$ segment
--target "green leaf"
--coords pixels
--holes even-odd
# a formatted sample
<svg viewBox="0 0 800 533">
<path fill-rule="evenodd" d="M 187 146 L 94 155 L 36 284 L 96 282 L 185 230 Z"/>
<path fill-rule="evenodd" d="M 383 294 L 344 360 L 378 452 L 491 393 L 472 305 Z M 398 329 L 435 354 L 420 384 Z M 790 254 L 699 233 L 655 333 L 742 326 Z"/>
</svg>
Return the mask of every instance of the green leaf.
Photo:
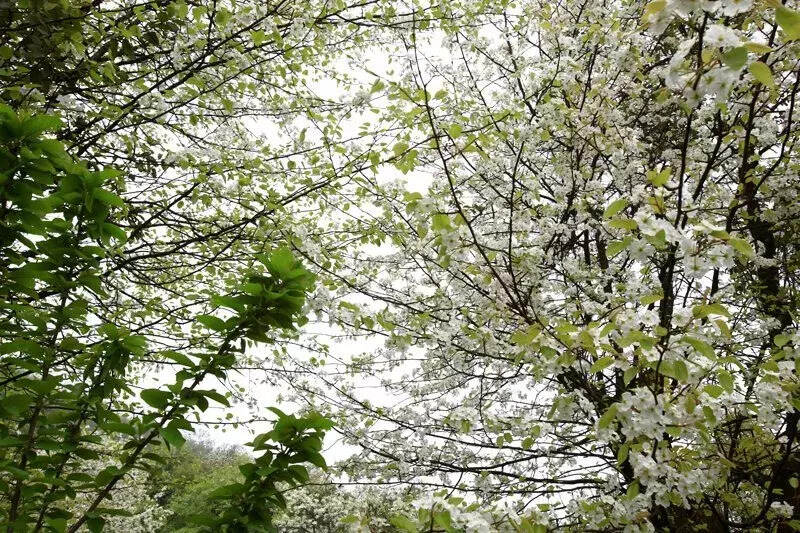
<svg viewBox="0 0 800 533">
<path fill-rule="evenodd" d="M 99 533 L 103 531 L 106 521 L 101 517 L 92 517 L 87 519 L 86 523 L 87 527 L 91 533 Z"/>
<path fill-rule="evenodd" d="M 776 22 L 784 32 L 786 40 L 795 40 L 800 39 L 800 12 L 787 8 L 784 6 L 780 6 L 776 8 Z"/>
<path fill-rule="evenodd" d="M 650 346 L 654 345 L 656 339 L 647 335 L 640 331 L 636 330 L 631 330 L 622 337 L 618 339 L 619 346 L 626 347 L 638 343 L 643 346 Z"/>
<path fill-rule="evenodd" d="M 445 214 L 438 213 L 432 216 L 432 228 L 436 231 L 448 231 L 452 229 L 451 222 L 449 216 Z"/>
<path fill-rule="evenodd" d="M 251 31 L 251 38 L 254 45 L 259 46 L 265 41 L 266 37 L 264 30 Z"/>
<path fill-rule="evenodd" d="M 288 418 L 289 416 L 277 407 L 267 407 L 267 410 L 271 411 L 277 415 L 279 420 Z"/>
<path fill-rule="evenodd" d="M 395 515 L 389 520 L 392 525 L 408 533 L 417 533 L 418 530 L 415 524 L 411 520 L 404 516 L 400 515 Z"/>
<path fill-rule="evenodd" d="M 171 398 L 172 398 L 172 394 L 169 392 L 156 389 L 145 389 L 141 391 L 140 396 L 143 401 L 149 405 L 157 409 L 164 409 L 168 405 Z"/>
<path fill-rule="evenodd" d="M 226 307 L 235 311 L 241 314 L 246 309 L 246 304 L 243 299 L 244 298 L 224 295 L 215 295 L 211 297 L 211 304 L 221 307 Z M 244 285 L 256 285 L 258 289 L 256 295 L 260 294 L 262 289 L 260 285 L 256 284 L 248 284 L 250 283 Z M 246 288 L 244 292 L 248 292 Z"/>
<path fill-rule="evenodd" d="M 211 390 L 197 390 L 197 392 L 225 406 L 230 408 L 230 404 L 227 398 L 223 395 L 215 391 Z"/>
<path fill-rule="evenodd" d="M 645 235 L 646 240 L 651 244 L 658 249 L 662 249 L 665 248 L 667 244 L 665 231 L 663 229 L 658 231 L 652 235 Z"/>
<path fill-rule="evenodd" d="M 56 117 L 48 115 L 36 115 L 22 122 L 21 132 L 24 137 L 35 137 L 46 131 L 56 131 L 62 127 L 62 121 Z"/>
<path fill-rule="evenodd" d="M 123 243 L 127 241 L 127 233 L 120 227 L 114 224 L 110 223 L 102 223 L 102 229 L 104 233 L 114 238 L 118 241 Z"/>
<path fill-rule="evenodd" d="M 537 327 L 533 326 L 529 326 L 527 329 L 515 331 L 510 337 L 510 342 L 516 345 L 521 346 L 526 346 L 531 344 L 536 337 L 540 334 L 541 330 Z"/>
<path fill-rule="evenodd" d="M 612 220 L 608 223 L 609 227 L 615 228 L 617 229 L 634 230 L 638 228 L 638 224 L 635 220 L 627 218 L 618 219 Z"/>
<path fill-rule="evenodd" d="M 608 257 L 614 257 L 628 247 L 633 240 L 629 237 L 622 240 L 612 241 L 607 245 L 606 250 Z"/>
<path fill-rule="evenodd" d="M 452 518 L 449 511 L 445 509 L 445 510 L 435 512 L 433 516 L 435 523 L 443 528 L 449 532 L 452 530 Z"/>
<path fill-rule="evenodd" d="M 666 167 L 660 171 L 652 170 L 648 171 L 646 174 L 647 179 L 656 187 L 662 187 L 668 183 L 672 171 L 671 167 Z"/>
<path fill-rule="evenodd" d="M 758 82 L 770 88 L 775 85 L 773 75 L 769 67 L 764 62 L 758 61 L 749 65 L 749 71 Z"/>
<path fill-rule="evenodd" d="M 235 483 L 227 485 L 218 488 L 209 493 L 208 498 L 211 499 L 225 499 L 230 498 L 243 493 L 247 489 L 244 485 L 240 483 Z"/>
<path fill-rule="evenodd" d="M 447 131 L 449 136 L 454 139 L 458 138 L 461 134 L 463 130 L 462 126 L 458 124 L 454 124 L 450 125 Z"/>
<path fill-rule="evenodd" d="M 704 341 L 693 337 L 687 336 L 681 337 L 681 341 L 686 343 L 693 347 L 697 351 L 706 357 L 710 359 L 716 359 L 713 347 Z"/>
<path fill-rule="evenodd" d="M 626 386 L 629 385 L 638 372 L 638 367 L 632 366 L 626 370 L 623 374 L 623 381 Z"/>
<path fill-rule="evenodd" d="M 145 351 L 147 344 L 147 340 L 144 336 L 138 335 L 129 335 L 122 338 L 121 342 L 124 347 L 132 353 L 141 354 Z"/>
<path fill-rule="evenodd" d="M 108 432 L 121 433 L 127 434 L 133 436 L 137 433 L 135 428 L 132 424 L 117 422 L 107 422 L 102 424 L 101 423 L 101 427 Z"/>
<path fill-rule="evenodd" d="M 604 211 L 603 216 L 605 218 L 610 218 L 612 217 L 624 209 L 628 204 L 628 200 L 624 198 L 619 198 L 608 205 Z"/>
<path fill-rule="evenodd" d="M 667 3 L 666 0 L 653 0 L 645 5 L 642 17 L 642 22 L 647 22 L 650 17 L 660 12 L 665 8 Z"/>
<path fill-rule="evenodd" d="M 675 360 L 677 361 L 673 361 L 673 368 L 676 378 L 681 382 L 687 382 L 689 377 L 688 369 L 684 361 L 680 360 Z"/>
<path fill-rule="evenodd" d="M 185 355 L 181 353 L 171 350 L 165 351 L 160 353 L 164 358 L 170 359 L 179 364 L 184 366 L 191 367 L 195 366 L 194 362 Z"/>
<path fill-rule="evenodd" d="M 606 356 L 599 359 L 593 363 L 590 369 L 590 373 L 595 373 L 600 372 L 611 365 L 615 361 L 614 357 L 610 356 Z"/>
<path fill-rule="evenodd" d="M 227 329 L 226 323 L 218 317 L 211 315 L 204 314 L 196 316 L 196 321 L 205 326 L 209 329 L 220 332 Z"/>
<path fill-rule="evenodd" d="M 723 387 L 713 384 L 709 384 L 704 386 L 703 390 L 708 394 L 714 398 L 719 398 L 724 391 Z"/>
<path fill-rule="evenodd" d="M 30 473 L 11 464 L 7 463 L 0 463 L 0 471 L 8 472 L 17 479 L 27 479 L 30 477 Z"/>
<path fill-rule="evenodd" d="M 704 318 L 710 315 L 718 315 L 728 317 L 732 317 L 726 308 L 726 307 L 718 303 L 711 303 L 713 304 L 700 305 L 694 306 L 692 310 L 693 314 L 696 318 Z"/>
<path fill-rule="evenodd" d="M 407 143 L 399 142 L 394 145 L 392 149 L 395 156 L 396 157 L 398 157 L 408 150 L 409 147 Z"/>
<path fill-rule="evenodd" d="M 56 518 L 47 518 L 45 521 L 46 524 L 51 527 L 54 531 L 58 533 L 62 533 L 66 531 L 67 526 L 67 522 L 66 518 L 54 517 Z"/>
<path fill-rule="evenodd" d="M 755 256 L 755 252 L 752 247 L 750 243 L 746 240 L 741 238 L 731 237 L 728 241 L 736 251 L 749 258 Z"/>
<path fill-rule="evenodd" d="M 170 445 L 176 448 L 181 448 L 186 441 L 182 435 L 179 429 L 172 427 L 166 426 L 168 427 L 162 427 L 159 432 L 163 439 Z"/>
<path fill-rule="evenodd" d="M 775 336 L 774 341 L 775 345 L 780 348 L 787 344 L 791 339 L 790 335 L 784 334 L 779 334 Z"/>
<path fill-rule="evenodd" d="M 627 459 L 629 451 L 629 447 L 627 444 L 623 444 L 619 449 L 617 455 L 617 464 L 622 465 Z"/>
<path fill-rule="evenodd" d="M 110 206 L 119 207 L 124 207 L 124 200 L 117 195 L 103 188 L 97 187 L 92 192 L 93 197 L 103 203 Z"/>
<path fill-rule="evenodd" d="M 648 305 L 659 301 L 663 299 L 663 292 L 660 291 L 658 292 L 643 296 L 638 300 L 644 305 Z"/>
<path fill-rule="evenodd" d="M 328 467 L 322 455 L 318 453 L 309 453 L 307 460 L 311 463 L 323 470 L 327 470 Z"/>
<path fill-rule="evenodd" d="M 12 416 L 17 416 L 26 411 L 33 401 L 33 399 L 29 395 L 21 394 L 8 395 L 0 401 L 0 407 Z"/>
<path fill-rule="evenodd" d="M 673 363 L 670 361 L 661 361 L 658 365 L 658 371 L 660 375 L 675 379 L 679 379 L 675 372 Z"/>
<path fill-rule="evenodd" d="M 253 296 L 259 296 L 266 291 L 264 285 L 257 283 L 248 282 L 241 285 L 241 290 L 246 293 Z"/>
<path fill-rule="evenodd" d="M 270 262 L 274 269 L 280 274 L 284 276 L 292 272 L 295 264 L 295 259 L 290 249 L 286 247 L 282 247 L 277 249 L 270 254 Z"/>
<path fill-rule="evenodd" d="M 721 369 L 717 371 L 717 376 L 720 384 L 727 392 L 732 392 L 734 388 L 734 380 L 732 374 L 726 370 Z"/>
<path fill-rule="evenodd" d="M 20 445 L 24 444 L 25 441 L 19 438 L 9 437 L 0 438 L 0 448 L 12 447 L 16 447 Z"/>
<path fill-rule="evenodd" d="M 711 425 L 716 425 L 717 421 L 717 418 L 713 410 L 710 406 L 706 405 L 702 408 L 704 415 Z"/>
<path fill-rule="evenodd" d="M 618 408 L 618 404 L 614 403 L 616 404 L 612 404 L 600 418 L 598 422 L 598 427 L 601 429 L 608 427 L 615 418 Z"/>
<path fill-rule="evenodd" d="M 748 53 L 746 46 L 739 46 L 741 47 L 736 47 L 729 50 L 723 54 L 722 58 L 725 65 L 732 69 L 737 70 L 741 69 L 746 64 Z"/>
<path fill-rule="evenodd" d="M 686 398 L 685 405 L 686 411 L 691 415 L 695 410 L 697 405 L 697 401 L 696 397 L 692 392 Z"/>
<path fill-rule="evenodd" d="M 773 50 L 769 46 L 759 43 L 754 42 L 750 41 L 752 42 L 747 42 L 743 45 L 747 48 L 747 50 L 756 54 L 765 54 L 770 52 Z"/>
</svg>

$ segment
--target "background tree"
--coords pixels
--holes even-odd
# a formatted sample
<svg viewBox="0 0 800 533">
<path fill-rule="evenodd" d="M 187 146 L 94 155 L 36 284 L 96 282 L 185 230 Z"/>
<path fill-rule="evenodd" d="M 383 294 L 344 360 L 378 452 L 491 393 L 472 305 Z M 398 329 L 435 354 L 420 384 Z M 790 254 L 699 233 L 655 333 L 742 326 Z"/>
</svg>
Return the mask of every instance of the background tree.
<svg viewBox="0 0 800 533">
<path fill-rule="evenodd" d="M 356 530 L 376 532 L 393 530 L 389 520 L 399 513 L 409 511 L 413 494 L 376 487 L 361 487 L 338 484 L 320 469 L 310 469 L 310 484 L 285 489 L 286 509 L 275 518 L 275 525 L 280 532 L 299 532 L 335 533 Z M 150 528 L 161 532 L 194 532 L 200 530 L 190 519 L 199 509 L 206 509 L 214 513 L 221 509 L 221 504 L 209 496 L 218 486 L 235 481 L 240 475 L 238 466 L 247 462 L 248 457 L 243 448 L 220 446 L 211 441 L 190 439 L 184 447 L 166 454 L 163 466 L 151 474 L 144 484 L 148 495 L 146 501 L 155 502 L 159 513 L 167 517 L 159 528 Z"/>
</svg>

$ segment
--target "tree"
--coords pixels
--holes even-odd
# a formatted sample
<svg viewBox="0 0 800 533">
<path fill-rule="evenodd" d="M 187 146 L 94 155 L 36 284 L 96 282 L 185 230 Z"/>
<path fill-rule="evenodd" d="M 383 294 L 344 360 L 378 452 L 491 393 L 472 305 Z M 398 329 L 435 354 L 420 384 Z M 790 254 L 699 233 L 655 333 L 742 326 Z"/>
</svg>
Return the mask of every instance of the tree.
<svg viewBox="0 0 800 533">
<path fill-rule="evenodd" d="M 6 2 L 0 7 L 1 91 L 4 100 L 45 112 L 59 112 L 66 127 L 58 133 L 72 155 L 88 160 L 93 168 L 112 166 L 125 173 L 111 187 L 126 201 L 116 221 L 128 234 L 125 256 L 112 255 L 103 277 L 115 276 L 115 297 L 101 302 L 104 315 L 123 316 L 132 329 L 160 329 L 167 348 L 195 345 L 203 340 L 202 334 L 188 335 L 186 326 L 198 308 L 208 307 L 208 295 L 248 269 L 244 259 L 283 241 L 283 228 L 291 224 L 290 204 L 313 194 L 334 180 L 341 169 L 333 165 L 313 128 L 325 129 L 328 142 L 338 135 L 333 111 L 345 113 L 348 107 L 334 100 L 318 96 L 314 86 L 331 74 L 332 53 L 358 44 L 368 20 L 381 20 L 382 7 L 375 1 L 330 6 L 325 2 L 123 2 Z M 309 167 L 298 168 L 301 154 L 313 153 Z"/>
<path fill-rule="evenodd" d="M 104 514 L 119 512 L 100 507 L 131 470 L 155 459 L 149 448 L 160 440 L 178 447 L 206 409 L 210 399 L 227 406 L 228 398 L 216 390 L 232 368 L 248 362 L 247 346 L 279 337 L 304 319 L 300 312 L 314 279 L 282 245 L 283 207 L 316 191 L 331 180 L 319 172 L 290 179 L 290 156 L 316 149 L 294 128 L 293 118 L 336 108 L 336 103 L 318 98 L 304 86 L 326 71 L 329 52 L 348 26 L 376 9 L 370 2 L 328 8 L 325 3 L 127 2 L 45 2 L 9 1 L 0 4 L 0 95 L 11 107 L 2 107 L 3 299 L 2 361 L 3 505 L 7 530 L 102 528 Z M 329 423 L 314 415 L 298 418 L 278 413 L 276 429 L 253 442 L 264 453 L 247 469 L 245 482 L 221 496 L 241 501 L 225 513 L 228 527 L 258 519 L 268 522 L 271 510 L 249 500 L 273 496 L 276 480 L 293 483 L 302 478 L 305 459 L 320 464 L 318 441 Z M 89 480 L 80 475 L 82 462 L 97 459 L 89 445 L 110 434 L 129 436 L 120 463 Z M 95 497 L 72 521 L 60 502 L 75 495 L 76 483 Z M 258 139 L 247 133 L 253 119 L 267 117 L 286 138 Z M 148 387 L 153 366 L 169 369 L 176 379 L 166 390 Z M 50 130 L 58 139 L 40 136 Z M 273 474 L 255 472 L 274 467 Z M 229 191 L 226 181 L 240 187 Z"/>
<path fill-rule="evenodd" d="M 413 494 L 373 487 L 342 486 L 320 469 L 310 469 L 310 483 L 292 488 L 285 486 L 286 509 L 278 514 L 274 521 L 276 528 L 283 533 L 298 532 L 341 533 L 355 529 L 377 533 L 392 531 L 389 520 L 398 513 L 409 511 Z M 220 502 L 209 497 L 218 486 L 232 482 L 240 475 L 238 467 L 249 460 L 242 448 L 220 447 L 212 442 L 190 439 L 183 448 L 166 454 L 163 466 L 152 474 L 143 485 L 147 487 L 147 502 L 157 498 L 158 512 L 168 517 L 158 529 L 161 533 L 174 532 L 191 533 L 200 529 L 191 524 L 191 518 L 200 508 L 216 514 L 221 508 Z"/>
<path fill-rule="evenodd" d="M 157 530 L 169 521 L 171 512 L 159 504 L 160 493 L 151 493 L 148 471 L 143 469 L 130 471 L 128 475 L 115 485 L 109 498 L 117 512 L 104 514 L 104 529 L 108 531 L 124 531 L 132 533 L 149 533 Z M 100 457 L 99 459 L 83 461 L 80 466 L 81 471 L 71 475 L 79 474 L 92 479 L 108 468 L 114 468 L 118 465 L 122 442 L 106 439 L 100 445 L 91 447 Z M 92 492 L 78 492 L 75 498 L 62 502 L 66 511 L 76 515 L 82 513 L 91 502 L 93 496 Z M 233 478 L 227 481 L 232 482 L 237 479 Z"/>
<path fill-rule="evenodd" d="M 102 531 L 107 515 L 127 514 L 129 510 L 103 507 L 122 480 L 133 476 L 132 471 L 160 458 L 149 450 L 159 442 L 178 447 L 185 441 L 180 430 L 193 430 L 187 416 L 195 410 L 206 411 L 210 399 L 227 405 L 225 395 L 200 387 L 208 375 L 224 380 L 235 360 L 235 343 L 240 339 L 266 341 L 275 335 L 272 330 L 290 329 L 302 318 L 301 311 L 315 278 L 284 247 L 260 258 L 261 267 L 252 267 L 242 287 L 214 297 L 231 312 L 226 320 L 213 315 L 198 315 L 196 321 L 223 337 L 217 349 L 162 353 L 182 366 L 166 390 L 149 388 L 139 391 L 142 402 L 155 410 L 122 419 L 118 413 L 126 410 L 119 393 L 133 394 L 130 370 L 146 352 L 148 339 L 89 311 L 89 301 L 107 297 L 100 277 L 101 266 L 113 251 L 111 239 L 124 240 L 125 232 L 110 221 L 112 209 L 122 206 L 122 200 L 103 186 L 116 173 L 111 170 L 90 171 L 85 162 L 72 160 L 60 142 L 41 134 L 58 129 L 61 121 L 49 115 L 33 115 L 2 106 L 0 112 L 0 218 L 3 242 L 0 251 L 0 311 L 2 315 L 0 375 L 3 387 L 0 399 L 0 435 L 3 445 L 0 467 L 0 491 L 4 525 L 8 531 L 77 531 L 85 524 L 91 531 Z M 217 488 L 213 496 L 230 501 L 219 517 L 200 517 L 201 523 L 229 532 L 271 526 L 274 511 L 285 504 L 276 485 L 282 483 L 294 485 L 309 478 L 302 462 L 326 466 L 319 452 L 329 421 L 312 412 L 301 418 L 272 409 L 278 418 L 272 430 L 256 437 L 251 446 L 262 455 L 240 468 L 246 480 Z M 102 444 L 104 436 L 127 436 L 118 460 L 93 476 L 86 473 L 86 462 L 101 458 L 92 444 Z M 66 508 L 79 492 L 88 500 L 75 513 Z"/>
<path fill-rule="evenodd" d="M 223 510 L 224 502 L 209 498 L 210 493 L 220 486 L 235 482 L 240 476 L 238 466 L 247 462 L 249 458 L 243 449 L 215 446 L 209 441 L 203 441 L 196 437 L 188 439 L 184 447 L 164 453 L 164 461 L 161 468 L 151 473 L 147 481 L 148 492 L 157 498 L 160 507 L 168 514 L 168 518 L 158 530 L 163 533 L 179 531 L 183 532 L 198 531 L 200 527 L 192 523 L 191 518 L 199 509 L 216 514 Z"/>
<path fill-rule="evenodd" d="M 2 110 L 1 380 L 2 495 L 8 530 L 102 528 L 105 500 L 159 440 L 179 447 L 207 406 L 238 396 L 219 393 L 233 371 L 246 368 L 293 388 L 295 402 L 335 417 L 346 442 L 363 450 L 343 465 L 343 475 L 440 491 L 413 516 L 395 517 L 397 529 L 430 529 L 604 530 L 791 530 L 800 526 L 798 491 L 798 180 L 796 106 L 800 28 L 796 2 L 721 0 L 459 2 L 330 1 L 87 3 L 28 0 L 0 5 L 0 94 L 11 106 Z M 280 483 L 299 483 L 308 475 L 294 461 L 320 462 L 321 437 L 330 424 L 318 415 L 298 418 L 278 412 L 277 428 L 252 444 L 273 447 L 240 471 L 246 480 L 219 488 L 223 523 L 201 516 L 209 528 L 268 527 L 282 502 Z M 384 337 L 386 345 L 351 355 L 319 337 L 292 332 L 310 309 L 354 338 Z M 101 435 L 127 435 L 120 463 L 89 480 L 78 476 Z M 77 488 L 94 491 L 94 500 L 73 519 L 59 510 Z M 164 371 L 174 382 L 154 389 L 149 376 Z M 393 64 L 375 69 L 368 59 L 375 53 Z M 306 304 L 315 274 L 321 282 Z"/>
<path fill-rule="evenodd" d="M 336 480 L 316 472 L 316 476 L 312 475 L 312 483 L 287 491 L 287 508 L 275 521 L 280 531 L 287 533 L 342 533 L 356 531 L 366 533 L 392 533 L 396 530 L 391 522 L 394 517 L 412 511 L 414 498 L 418 493 L 414 490 L 396 490 L 378 486 L 350 486 L 338 484 Z"/>
<path fill-rule="evenodd" d="M 105 186 L 122 200 L 109 222 L 125 232 L 125 241 L 115 241 L 98 274 L 107 297 L 91 298 L 89 307 L 99 320 L 115 323 L 136 335 L 147 332 L 148 346 L 129 369 L 145 389 L 154 373 L 179 371 L 181 364 L 163 354 L 174 351 L 216 349 L 224 338 L 194 320 L 197 315 L 214 314 L 219 306 L 210 299 L 247 277 L 258 255 L 287 244 L 287 228 L 293 228 L 296 210 L 309 209 L 324 188 L 346 175 L 351 161 L 339 120 L 355 107 L 347 95 L 337 100 L 323 83 L 334 78 L 345 89 L 355 82 L 332 63 L 364 43 L 373 27 L 392 24 L 394 8 L 373 0 L 331 4 L 327 2 L 98 2 L 5 1 L 0 6 L 0 97 L 15 109 L 58 115 L 63 125 L 57 135 L 70 155 L 85 160 L 90 170 L 113 167 L 119 171 Z M 236 369 L 272 370 L 275 366 L 269 357 L 254 356 L 254 342 L 247 340 L 246 350 L 236 354 Z M 136 394 L 120 396 L 132 416 L 142 415 L 144 407 Z M 226 382 L 234 400 L 243 400 L 246 392 Z M 281 342 L 268 347 L 279 356 L 288 344 Z M 212 424 L 221 421 L 209 413 L 199 423 Z M 255 414 L 262 422 L 272 415 Z"/>
<path fill-rule="evenodd" d="M 319 344 L 329 363 L 318 369 L 321 382 L 299 382 L 303 394 L 315 393 L 318 404 L 339 408 L 340 429 L 364 450 L 347 464 L 349 474 L 471 493 L 487 503 L 510 499 L 522 510 L 540 502 L 548 510 L 551 527 L 578 530 L 789 530 L 800 526 L 798 491 L 797 264 L 800 184 L 797 178 L 798 11 L 778 3 L 665 1 L 610 3 L 606 2 L 516 2 L 468 11 L 450 5 L 462 18 L 417 19 L 399 39 L 394 70 L 379 81 L 388 102 L 376 130 L 404 129 L 375 150 L 375 166 L 328 196 L 330 210 L 307 223 L 326 226 L 304 255 L 326 273 L 325 288 L 315 299 L 319 310 L 354 335 L 381 335 L 386 347 L 350 355 Z M 392 400 L 377 400 L 363 380 L 386 387 Z M 389 164 L 408 177 L 385 178 Z"/>
</svg>

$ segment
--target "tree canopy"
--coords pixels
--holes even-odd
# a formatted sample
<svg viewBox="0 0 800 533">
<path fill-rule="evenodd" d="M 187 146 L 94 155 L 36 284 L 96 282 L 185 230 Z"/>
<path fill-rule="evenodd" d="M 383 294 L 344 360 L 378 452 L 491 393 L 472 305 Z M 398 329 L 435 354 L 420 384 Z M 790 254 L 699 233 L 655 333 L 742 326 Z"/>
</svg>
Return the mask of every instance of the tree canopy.
<svg viewBox="0 0 800 533">
<path fill-rule="evenodd" d="M 157 444 L 179 448 L 195 426 L 248 423 L 228 409 L 232 401 L 250 405 L 251 423 L 276 419 L 274 428 L 253 439 L 254 460 L 238 469 L 242 479 L 216 488 L 222 513 L 195 517 L 201 527 L 269 531 L 287 488 L 309 481 L 303 462 L 325 467 L 322 436 L 335 434 L 352 453 L 331 472 L 340 481 L 410 487 L 419 495 L 414 513 L 398 504 L 392 527 L 408 531 L 800 531 L 800 357 L 798 273 L 800 269 L 800 188 L 796 99 L 800 85 L 800 11 L 795 0 L 515 1 L 144 1 L 13 0 L 0 5 L 0 384 L 0 506 L 7 531 L 98 531 L 117 510 L 110 499 L 117 483 L 158 462 Z M 267 412 L 263 386 L 247 388 L 235 376 L 244 371 L 280 393 L 281 407 Z M 97 473 L 87 466 L 108 439 L 120 443 L 115 461 Z M 94 495 L 82 509 L 73 503 L 87 492 Z"/>
</svg>

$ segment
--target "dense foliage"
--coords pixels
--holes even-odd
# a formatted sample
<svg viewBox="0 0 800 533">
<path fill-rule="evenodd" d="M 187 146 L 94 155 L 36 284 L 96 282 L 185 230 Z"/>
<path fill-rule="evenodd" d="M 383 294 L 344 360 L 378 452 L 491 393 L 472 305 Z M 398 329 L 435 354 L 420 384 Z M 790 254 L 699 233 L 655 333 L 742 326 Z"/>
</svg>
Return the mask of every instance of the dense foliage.
<svg viewBox="0 0 800 533">
<path fill-rule="evenodd" d="M 266 341 L 274 328 L 292 329 L 314 280 L 285 247 L 260 257 L 260 267 L 251 266 L 251 273 L 235 291 L 214 298 L 233 315 L 225 320 L 213 315 L 198 315 L 195 320 L 223 337 L 216 350 L 169 351 L 159 354 L 181 365 L 167 389 L 145 388 L 135 392 L 129 371 L 147 351 L 147 338 L 93 314 L 89 304 L 107 296 L 99 271 L 113 249 L 112 240 L 125 241 L 126 232 L 110 222 L 111 210 L 124 202 L 102 185 L 117 173 L 107 170 L 89 171 L 85 162 L 72 160 L 60 142 L 40 135 L 61 125 L 53 116 L 18 114 L 7 105 L 0 108 L 0 145 L 2 248 L 0 259 L 3 315 L 0 372 L 3 387 L 1 437 L 3 446 L 0 483 L 3 523 L 9 531 L 32 530 L 78 531 L 84 524 L 92 531 L 102 530 L 108 516 L 130 514 L 130 509 L 105 506 L 120 481 L 161 458 L 150 449 L 159 442 L 180 447 L 185 440 L 180 430 L 193 430 L 187 414 L 208 409 L 210 400 L 229 405 L 225 395 L 200 387 L 209 375 L 223 380 L 235 361 L 235 343 L 240 339 Z M 330 421 L 313 412 L 300 419 L 272 408 L 278 418 L 272 430 L 256 437 L 251 444 L 254 452 L 263 452 L 251 463 L 239 465 L 244 481 L 217 487 L 211 497 L 229 500 L 218 515 L 198 513 L 194 522 L 228 531 L 246 531 L 250 526 L 271 527 L 274 512 L 286 504 L 278 487 L 309 480 L 303 461 L 326 467 L 319 452 Z M 92 475 L 86 472 L 88 461 L 99 460 L 103 437 L 127 438 L 118 455 Z M 133 416 L 118 398 L 136 394 L 150 409 Z M 84 505 L 71 504 L 79 493 Z"/>
<path fill-rule="evenodd" d="M 211 401 L 227 406 L 231 395 L 218 390 L 247 347 L 274 340 L 303 320 L 301 311 L 314 279 L 281 243 L 266 219 L 315 187 L 281 182 L 257 211 L 228 202 L 213 202 L 225 180 L 246 180 L 248 172 L 264 172 L 266 165 L 253 161 L 253 139 L 246 139 L 238 157 L 221 156 L 219 146 L 238 152 L 227 136 L 243 132 L 229 123 L 241 116 L 272 115 L 283 102 L 283 89 L 268 99 L 264 85 L 242 84 L 241 75 L 277 80 L 309 54 L 315 39 L 282 21 L 296 19 L 297 10 L 255 3 L 232 18 L 231 5 L 194 6 L 158 3 L 42 2 L 37 0 L 0 3 L 0 93 L 2 97 L 2 201 L 2 377 L 2 523 L 9 531 L 101 529 L 109 518 L 131 512 L 109 503 L 117 489 L 161 457 L 152 449 L 158 442 L 180 447 Z M 216 487 L 227 504 L 219 516 L 195 518 L 207 528 L 238 530 L 271 526 L 272 514 L 283 502 L 279 489 L 307 478 L 302 462 L 325 465 L 319 453 L 328 421 L 314 413 L 299 418 L 279 412 L 274 428 L 251 442 L 258 457 L 240 470 L 245 482 Z M 185 159 L 166 155 L 183 144 L 199 148 L 189 169 Z M 98 447 L 112 439 L 124 439 L 116 457 L 101 457 Z M 152 377 L 155 363 L 169 384 L 159 387 Z M 267 33 L 250 31 L 267 21 L 276 25 Z M 253 63 L 232 62 L 234 53 L 244 53 Z M 103 470 L 89 474 L 93 461 L 105 461 Z M 337 14 L 320 13 L 320 22 Z M 281 66 L 267 59 L 286 58 Z M 232 256 L 236 265 L 223 269 Z"/>
<path fill-rule="evenodd" d="M 0 4 L 0 314 L 0 502 L 8 531 L 100 529 L 121 513 L 109 499 L 118 485 L 160 478 L 135 471 L 161 459 L 156 442 L 178 448 L 196 425 L 259 423 L 278 416 L 277 426 L 251 442 L 259 457 L 205 481 L 221 500 L 196 520 L 216 529 L 269 528 L 289 486 L 309 481 L 301 461 L 321 466 L 322 436 L 333 420 L 345 449 L 357 451 L 337 466 L 337 481 L 411 486 L 418 495 L 413 512 L 400 495 L 387 498 L 394 528 L 409 531 L 790 531 L 800 529 L 800 337 L 797 330 L 800 215 L 797 103 L 800 74 L 800 15 L 796 1 L 740 0 L 399 2 L 386 0 L 148 1 L 9 0 Z M 265 410 L 264 390 L 275 390 L 301 412 L 297 416 Z M 333 515 L 291 514 L 317 524 Z M 356 522 L 370 513 L 349 500 Z"/>
<path fill-rule="evenodd" d="M 331 193 L 330 206 L 342 216 L 324 214 L 313 220 L 327 229 L 305 252 L 334 280 L 314 301 L 348 330 L 385 336 L 385 347 L 357 354 L 319 371 L 324 385 L 313 387 L 321 404 L 335 405 L 348 415 L 340 429 L 364 449 L 347 466 L 351 474 L 391 481 L 432 484 L 469 493 L 485 503 L 543 504 L 538 519 L 553 527 L 580 530 L 790 530 L 800 526 L 798 483 L 798 223 L 800 219 L 797 105 L 800 16 L 796 10 L 766 1 L 672 1 L 650 2 L 522 2 L 476 14 L 470 24 L 443 22 L 433 33 L 419 20 L 399 36 L 394 72 L 381 73 L 386 101 L 376 123 L 403 129 L 383 153 L 405 177 L 387 177 L 382 165 Z M 387 402 L 362 389 L 366 377 L 391 391 Z"/>
</svg>

